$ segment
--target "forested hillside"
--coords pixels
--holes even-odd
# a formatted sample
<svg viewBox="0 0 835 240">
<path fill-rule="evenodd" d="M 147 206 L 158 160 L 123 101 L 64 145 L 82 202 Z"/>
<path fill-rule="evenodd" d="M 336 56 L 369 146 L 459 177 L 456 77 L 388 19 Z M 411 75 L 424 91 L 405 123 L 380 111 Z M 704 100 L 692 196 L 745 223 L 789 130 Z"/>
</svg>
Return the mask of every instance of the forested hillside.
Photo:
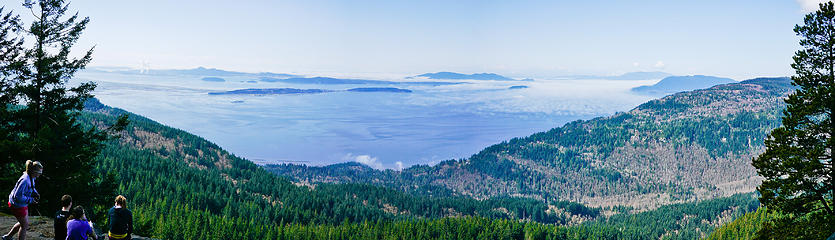
<svg viewBox="0 0 835 240">
<path fill-rule="evenodd" d="M 433 198 L 422 196 L 413 196 L 403 192 L 369 185 L 353 184 L 329 184 L 305 185 L 291 182 L 268 172 L 251 162 L 240 158 L 197 136 L 159 124 L 148 119 L 129 113 L 131 122 L 127 130 L 121 133 L 121 138 L 107 143 L 100 157 L 96 171 L 111 180 L 118 193 L 126 195 L 133 203 L 136 226 L 139 233 L 167 238 L 182 232 L 199 235 L 214 234 L 205 224 L 226 229 L 241 225 L 253 230 L 284 223 L 309 224 L 339 224 L 345 222 L 357 222 L 385 220 L 471 216 L 488 217 L 494 219 L 525 219 L 543 223 L 565 223 L 571 218 L 596 218 L 599 210 L 568 202 L 555 202 L 548 205 L 538 200 L 515 197 L 504 197 L 480 200 L 464 197 Z M 85 123 L 103 126 L 109 124 L 126 111 L 105 107 L 96 101 L 89 101 L 82 119 Z"/>
<path fill-rule="evenodd" d="M 731 222 L 723 225 L 718 228 L 712 233 L 711 233 L 707 239 L 714 240 L 723 240 L 725 239 L 732 240 L 754 239 L 757 233 L 762 227 L 765 222 L 774 217 L 777 213 L 769 213 L 765 207 L 759 207 L 756 211 L 747 213 Z"/>
<path fill-rule="evenodd" d="M 253 163 L 230 154 L 218 146 L 199 137 L 129 113 L 131 122 L 119 140 L 110 141 L 98 159 L 96 173 L 103 175 L 117 192 L 129 197 L 128 207 L 134 211 L 135 228 L 138 234 L 164 239 L 455 239 L 520 239 L 528 237 L 535 239 L 585 239 L 589 238 L 656 239 L 660 237 L 689 239 L 706 236 L 715 226 L 754 209 L 759 204 L 751 195 L 742 195 L 710 201 L 670 206 L 654 211 L 631 214 L 628 208 L 610 209 L 608 218 L 598 209 L 563 201 L 545 202 L 533 199 L 516 197 L 500 197 L 478 200 L 464 196 L 454 197 L 434 197 L 408 194 L 402 191 L 364 184 L 313 184 L 295 183 L 268 172 Z M 116 120 L 124 111 L 107 107 L 95 101 L 90 101 L 82 118 L 85 124 L 104 126 Z M 93 204 L 107 206 L 109 202 Z M 100 212 L 89 216 L 101 216 Z M 92 219 L 101 222 L 102 218 Z"/>
<path fill-rule="evenodd" d="M 750 163 L 751 159 L 764 150 L 763 141 L 770 131 L 780 124 L 781 110 L 785 107 L 782 98 L 794 90 L 788 78 L 759 78 L 741 82 L 716 86 L 706 89 L 679 93 L 645 103 L 630 111 L 584 121 L 575 121 L 549 131 L 507 141 L 489 147 L 467 159 L 446 161 L 434 166 L 415 166 L 399 171 L 380 171 L 353 164 L 343 164 L 321 167 L 313 167 L 294 165 L 271 165 L 266 167 L 269 171 L 306 183 L 322 182 L 337 183 L 349 182 L 374 184 L 429 195 L 470 196 L 481 199 L 499 196 L 523 196 L 550 201 L 559 200 L 577 201 L 596 206 L 624 205 L 652 209 L 661 204 L 706 199 L 753 191 L 760 181 Z"/>
</svg>

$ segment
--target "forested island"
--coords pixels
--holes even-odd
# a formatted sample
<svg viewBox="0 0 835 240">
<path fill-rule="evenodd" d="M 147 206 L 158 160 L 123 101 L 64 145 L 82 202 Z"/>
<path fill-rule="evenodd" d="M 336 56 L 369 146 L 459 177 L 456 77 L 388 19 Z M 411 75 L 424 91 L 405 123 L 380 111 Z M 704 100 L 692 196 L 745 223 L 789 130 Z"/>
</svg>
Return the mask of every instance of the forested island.
<svg viewBox="0 0 835 240">
<path fill-rule="evenodd" d="M 407 89 L 393 88 L 352 88 L 345 91 L 354 92 L 383 92 L 402 93 L 411 93 L 412 91 Z"/>
<path fill-rule="evenodd" d="M 317 89 L 306 89 L 284 88 L 252 88 L 250 89 L 243 89 L 235 90 L 220 92 L 209 92 L 208 95 L 270 95 L 274 94 L 278 95 L 291 94 L 316 94 L 321 93 L 332 92 L 331 90 Z"/>
<path fill-rule="evenodd" d="M 408 89 L 392 88 L 381 87 L 377 88 L 353 88 L 345 90 L 308 89 L 284 88 L 258 88 L 242 89 L 218 92 L 209 92 L 208 95 L 276 95 L 299 94 L 314 94 L 334 92 L 344 91 L 349 92 L 379 92 L 402 93 L 411 93 L 412 91 Z"/>
<path fill-rule="evenodd" d="M 461 82 L 449 82 L 427 81 L 410 81 L 406 82 L 396 81 L 374 80 L 358 79 L 349 79 L 326 77 L 312 77 L 306 78 L 302 77 L 286 78 L 277 78 L 265 77 L 260 79 L 261 82 L 276 82 L 296 84 L 307 84 L 330 85 L 362 85 L 366 84 L 387 85 L 423 85 L 436 86 L 451 85 L 464 84 Z"/>
<path fill-rule="evenodd" d="M 415 76 L 409 78 L 417 78 L 440 79 L 467 80 L 493 80 L 510 81 L 514 81 L 515 79 L 503 76 L 498 74 L 492 73 L 484 73 L 466 74 L 451 72 L 437 72 L 435 73 L 427 73 Z"/>
<path fill-rule="evenodd" d="M 205 77 L 201 79 L 202 81 L 213 82 L 225 82 L 226 80 L 222 78 L 218 77 Z"/>
</svg>

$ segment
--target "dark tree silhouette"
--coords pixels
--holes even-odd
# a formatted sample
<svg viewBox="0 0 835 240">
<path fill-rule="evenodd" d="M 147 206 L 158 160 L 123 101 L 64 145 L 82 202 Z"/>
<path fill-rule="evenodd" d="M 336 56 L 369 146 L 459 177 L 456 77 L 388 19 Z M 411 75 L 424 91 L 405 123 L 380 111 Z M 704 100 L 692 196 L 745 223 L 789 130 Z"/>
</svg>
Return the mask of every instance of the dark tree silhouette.
<svg viewBox="0 0 835 240">
<path fill-rule="evenodd" d="M 835 106 L 835 13 L 832 2 L 820 4 L 820 9 L 805 16 L 804 25 L 797 25 L 794 30 L 801 38 L 800 43 L 802 49 L 796 52 L 792 66 L 796 73 L 792 78 L 793 84 L 800 88 L 784 100 L 787 104 L 782 121 L 783 126 L 774 129 L 765 143 L 766 151 L 753 160 L 753 165 L 765 179 L 758 188 L 762 195 L 760 200 L 769 210 L 783 213 L 771 221 L 766 222 L 759 234 L 760 238 L 778 238 L 824 239 L 835 232 L 835 212 L 833 202 L 835 191 L 835 167 L 832 160 L 835 149 L 835 122 L 832 117 Z"/>
<path fill-rule="evenodd" d="M 12 92 L 17 80 L 13 74 L 15 69 L 20 67 L 23 47 L 23 41 L 20 35 L 22 29 L 20 25 L 20 17 L 9 11 L 5 11 L 5 7 L 0 7 L 0 172 L 10 172 L 11 161 L 20 157 L 14 157 L 15 153 L 19 153 L 20 146 L 15 139 L 13 132 L 11 107 L 17 105 L 17 100 Z"/>
<path fill-rule="evenodd" d="M 2 69 L 3 89 L 0 99 L 4 101 L 3 126 L 10 143 L 6 153 L 4 179 L 13 179 L 23 171 L 22 163 L 28 159 L 40 161 L 44 164 L 44 175 L 35 184 L 41 194 L 41 203 L 38 207 L 51 210 L 58 208 L 58 200 L 62 194 L 71 194 L 78 203 L 87 205 L 113 197 L 113 189 L 102 188 L 102 174 L 93 173 L 95 158 L 99 153 L 103 142 L 111 137 L 108 130 L 120 130 L 125 124 L 126 118 L 105 130 L 99 126 L 85 127 L 77 121 L 85 102 L 91 98 L 96 85 L 91 82 L 68 87 L 68 81 L 91 60 L 93 49 L 89 49 L 77 58 L 71 57 L 71 50 L 88 23 L 90 18 L 80 18 L 77 13 L 71 15 L 67 14 L 69 4 L 61 0 L 27 1 L 22 4 L 34 15 L 29 27 L 23 27 L 17 18 L 10 17 L 3 21 L 4 39 L 13 43 L 8 49 L 18 51 L 19 55 L 11 55 L 3 59 Z M 26 40 L 27 44 L 21 44 L 22 39 Z"/>
</svg>

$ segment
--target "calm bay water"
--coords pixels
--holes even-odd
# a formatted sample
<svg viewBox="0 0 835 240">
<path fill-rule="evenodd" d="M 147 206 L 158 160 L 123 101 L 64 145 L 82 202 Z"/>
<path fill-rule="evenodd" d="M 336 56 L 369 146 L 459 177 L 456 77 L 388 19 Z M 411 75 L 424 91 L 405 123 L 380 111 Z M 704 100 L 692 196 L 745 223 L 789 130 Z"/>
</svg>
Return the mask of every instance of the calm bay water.
<svg viewBox="0 0 835 240">
<path fill-rule="evenodd" d="M 465 84 L 440 86 L 382 85 L 301 85 L 260 82 L 253 83 L 254 77 L 224 77 L 227 82 L 208 82 L 200 80 L 202 76 L 166 76 L 85 71 L 79 74 L 74 81 L 95 81 L 98 85 L 95 95 L 105 104 L 127 110 L 165 124 L 204 137 L 237 155 L 261 164 L 291 162 L 318 165 L 356 161 L 378 168 L 398 168 L 418 164 L 432 164 L 443 160 L 467 157 L 492 144 L 560 126 L 570 121 L 608 115 L 618 111 L 627 111 L 650 98 L 633 94 L 628 91 L 631 87 L 653 83 L 658 80 L 642 81 L 591 80 L 539 80 L 532 82 L 469 81 Z M 208 92 L 250 88 L 312 88 L 338 90 L 360 87 L 394 87 L 410 89 L 412 93 L 355 92 L 339 92 L 299 95 L 209 95 Z M 514 85 L 527 85 L 526 89 L 507 89 Z"/>
</svg>

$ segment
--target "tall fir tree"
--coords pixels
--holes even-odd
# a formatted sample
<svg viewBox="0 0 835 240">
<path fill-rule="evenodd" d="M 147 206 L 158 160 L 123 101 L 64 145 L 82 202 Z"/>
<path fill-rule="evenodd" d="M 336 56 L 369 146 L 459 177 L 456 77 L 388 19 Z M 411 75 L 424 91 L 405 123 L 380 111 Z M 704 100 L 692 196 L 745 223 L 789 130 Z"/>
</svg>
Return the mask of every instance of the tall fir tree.
<svg viewBox="0 0 835 240">
<path fill-rule="evenodd" d="M 16 178 L 2 173 L 11 172 L 11 162 L 15 159 L 20 158 L 14 155 L 19 152 L 20 144 L 15 140 L 14 127 L 11 113 L 12 107 L 17 106 L 17 100 L 12 92 L 17 79 L 14 75 L 14 69 L 19 68 L 21 64 L 22 51 L 24 42 L 20 36 L 21 29 L 19 16 L 15 15 L 10 11 L 5 11 L 5 7 L 0 7 L 0 180 L 4 181 L 11 181 L 15 180 L 6 178 Z"/>
<path fill-rule="evenodd" d="M 757 237 L 761 239 L 824 239 L 835 232 L 835 211 L 833 203 L 835 192 L 835 167 L 832 160 L 835 149 L 835 122 L 832 117 L 835 110 L 835 10 L 831 1 L 820 5 L 820 9 L 805 16 L 803 25 L 796 26 L 794 30 L 800 38 L 801 50 L 796 52 L 792 66 L 796 73 L 792 78 L 793 84 L 800 88 L 785 99 L 787 106 L 783 113 L 782 126 L 773 130 L 765 142 L 766 151 L 753 160 L 753 166 L 757 168 L 758 174 L 765 178 L 758 188 L 761 194 L 760 200 L 769 210 L 783 213 L 764 224 Z"/>
<path fill-rule="evenodd" d="M 68 81 L 91 60 L 93 49 L 86 50 L 80 57 L 71 57 L 71 50 L 88 23 L 90 18 L 79 18 L 78 13 L 67 15 L 69 4 L 62 0 L 27 0 L 22 4 L 33 14 L 33 21 L 17 39 L 25 39 L 31 43 L 31 47 L 22 47 L 22 57 L 10 60 L 8 71 L 3 72 L 3 79 L 8 79 L 9 87 L 0 97 L 10 100 L 10 106 L 6 108 L 8 117 L 3 124 L 9 126 L 11 138 L 16 142 L 14 152 L 10 153 L 8 167 L 17 171 L 2 173 L 10 176 L 19 175 L 23 170 L 22 163 L 29 159 L 43 162 L 45 172 L 35 185 L 41 194 L 40 204 L 33 207 L 47 210 L 58 209 L 60 195 L 71 194 L 75 202 L 84 205 L 107 204 L 115 191 L 102 186 L 113 186 L 103 179 L 107 175 L 93 172 L 95 161 L 103 142 L 111 137 L 109 131 L 118 131 L 126 125 L 126 117 L 121 118 L 118 123 L 105 129 L 83 126 L 77 121 L 86 101 L 91 98 L 96 85 L 91 82 L 82 83 L 77 86 L 68 86 Z"/>
</svg>

